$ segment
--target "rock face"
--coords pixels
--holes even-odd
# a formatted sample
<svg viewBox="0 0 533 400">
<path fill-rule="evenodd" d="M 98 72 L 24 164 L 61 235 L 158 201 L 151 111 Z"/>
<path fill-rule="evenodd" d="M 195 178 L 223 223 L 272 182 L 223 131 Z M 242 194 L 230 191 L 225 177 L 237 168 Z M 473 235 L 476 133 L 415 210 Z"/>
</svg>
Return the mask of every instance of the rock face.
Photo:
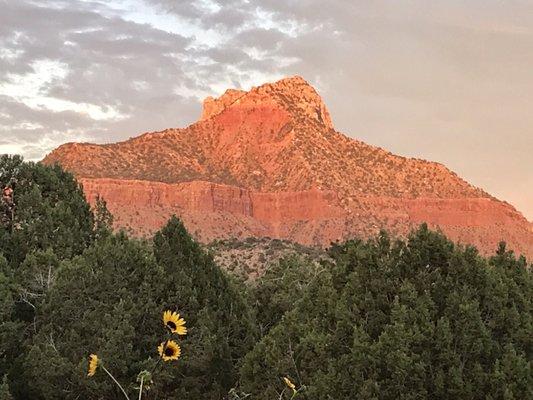
<svg viewBox="0 0 533 400">
<path fill-rule="evenodd" d="M 135 235 L 148 235 L 165 223 L 171 214 L 179 215 L 193 234 L 203 242 L 221 238 L 269 237 L 292 240 L 307 245 L 327 245 L 332 241 L 375 234 L 381 227 L 401 236 L 422 222 L 441 229 L 453 239 L 477 245 L 484 253 L 493 251 L 501 239 L 507 241 L 511 248 L 530 257 L 533 253 L 533 226 L 510 205 L 469 184 L 441 164 L 396 156 L 384 150 L 349 138 L 334 130 L 328 110 L 317 92 L 301 77 L 293 77 L 255 88 L 249 91 L 229 90 L 218 99 L 206 98 L 201 120 L 185 129 L 173 129 L 151 133 L 123 142 L 109 145 L 65 144 L 43 159 L 45 164 L 60 163 L 80 179 L 91 202 L 99 194 L 105 198 L 116 219 L 117 227 L 127 228 Z"/>
</svg>

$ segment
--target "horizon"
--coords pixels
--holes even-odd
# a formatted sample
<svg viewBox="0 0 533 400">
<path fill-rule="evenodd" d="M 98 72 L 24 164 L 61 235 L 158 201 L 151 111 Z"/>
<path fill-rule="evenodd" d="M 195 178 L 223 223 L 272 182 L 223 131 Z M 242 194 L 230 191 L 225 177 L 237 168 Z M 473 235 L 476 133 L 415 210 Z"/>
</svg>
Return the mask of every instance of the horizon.
<svg viewBox="0 0 533 400">
<path fill-rule="evenodd" d="M 17 153 L 35 162 L 60 144 L 71 142 L 107 143 L 125 140 L 146 132 L 186 126 L 200 118 L 201 101 L 208 96 L 218 97 L 227 89 L 247 89 L 288 76 L 300 75 L 318 90 L 329 110 L 336 130 L 350 137 L 404 156 L 439 162 L 475 186 L 516 207 L 530 222 L 533 218 L 533 167 L 530 155 L 533 144 L 533 95 L 533 78 L 530 73 L 533 60 L 533 4 L 518 1 L 511 8 L 493 1 L 466 4 L 414 2 L 411 8 L 383 1 L 371 4 L 336 1 L 325 14 L 318 1 L 310 0 L 305 7 L 292 3 L 278 5 L 273 2 L 233 1 L 231 8 L 213 0 L 176 3 L 164 0 L 60 1 L 48 2 L 34 1 L 2 2 L 0 37 L 0 153 Z"/>
</svg>

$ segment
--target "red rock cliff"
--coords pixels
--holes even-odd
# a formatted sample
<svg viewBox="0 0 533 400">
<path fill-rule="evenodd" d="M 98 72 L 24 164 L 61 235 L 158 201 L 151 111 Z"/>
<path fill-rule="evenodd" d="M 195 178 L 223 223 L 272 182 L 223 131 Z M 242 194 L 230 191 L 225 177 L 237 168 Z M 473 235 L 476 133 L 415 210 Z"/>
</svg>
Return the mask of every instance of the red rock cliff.
<svg viewBox="0 0 533 400">
<path fill-rule="evenodd" d="M 45 164 L 59 162 L 81 179 L 90 201 L 99 193 L 105 198 L 116 217 L 117 227 L 125 227 L 135 234 L 148 235 L 162 225 L 172 213 L 181 216 L 192 233 L 204 241 L 226 237 L 267 236 L 293 240 L 306 244 L 324 245 L 358 235 L 369 236 L 384 227 L 401 236 L 423 221 L 441 229 L 454 239 L 477 245 L 482 251 L 489 252 L 495 249 L 499 240 L 506 240 L 516 251 L 533 256 L 533 232 L 530 223 L 511 206 L 472 186 L 440 164 L 397 156 L 386 151 L 349 138 L 334 130 L 329 113 L 318 93 L 300 76 L 257 87 L 249 91 L 229 90 L 219 99 L 207 98 L 201 120 L 185 129 L 175 129 L 145 134 L 137 138 L 111 145 L 67 144 L 60 147 L 45 158 Z"/>
</svg>

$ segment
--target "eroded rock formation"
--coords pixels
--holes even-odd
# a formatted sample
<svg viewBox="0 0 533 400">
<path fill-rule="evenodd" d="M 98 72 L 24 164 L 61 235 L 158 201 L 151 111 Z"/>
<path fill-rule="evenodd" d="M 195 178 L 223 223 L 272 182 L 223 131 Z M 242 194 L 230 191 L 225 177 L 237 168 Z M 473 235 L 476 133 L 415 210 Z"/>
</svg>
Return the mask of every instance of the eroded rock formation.
<svg viewBox="0 0 533 400">
<path fill-rule="evenodd" d="M 477 245 L 483 252 L 492 252 L 500 240 L 506 240 L 512 249 L 529 256 L 533 255 L 533 226 L 510 205 L 469 184 L 441 164 L 402 157 L 353 139 L 335 131 L 328 111 L 318 93 L 301 77 L 293 77 L 255 88 L 249 91 L 229 90 L 218 99 L 206 98 L 201 120 L 185 129 L 173 129 L 146 134 L 128 141 L 109 145 L 67 144 L 60 147 L 45 158 L 44 163 L 60 163 L 80 179 L 90 200 L 99 194 L 105 198 L 116 219 L 117 227 L 128 228 L 133 234 L 148 235 L 160 227 L 173 214 L 180 216 L 194 235 L 204 242 L 219 238 L 258 236 L 287 239 L 306 244 L 324 245 L 358 235 L 369 236 L 384 228 L 402 236 L 422 221 L 441 229 L 453 239 Z"/>
</svg>

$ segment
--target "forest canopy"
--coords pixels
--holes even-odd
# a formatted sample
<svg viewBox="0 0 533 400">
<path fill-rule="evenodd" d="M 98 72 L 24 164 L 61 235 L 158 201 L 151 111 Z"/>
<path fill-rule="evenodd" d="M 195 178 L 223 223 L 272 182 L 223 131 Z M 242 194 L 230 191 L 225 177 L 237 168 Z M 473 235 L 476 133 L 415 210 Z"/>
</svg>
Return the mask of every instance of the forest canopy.
<svg viewBox="0 0 533 400">
<path fill-rule="evenodd" d="M 501 244 L 492 257 L 481 257 L 475 248 L 459 246 L 423 225 L 404 239 L 394 239 L 385 232 L 369 240 L 356 239 L 332 245 L 320 262 L 312 262 L 306 257 L 290 256 L 270 266 L 262 277 L 242 283 L 216 264 L 211 253 L 193 239 L 176 216 L 150 240 L 140 240 L 113 231 L 104 198 L 92 210 L 73 176 L 59 168 L 24 162 L 20 157 L 0 157 L 0 184 L 14 187 L 15 207 L 4 212 L 0 226 L 0 399 L 121 399 L 122 393 L 100 370 L 88 378 L 88 354 L 97 353 L 131 397 L 138 391 L 138 372 L 157 365 L 160 321 L 163 310 L 176 310 L 187 319 L 187 335 L 180 340 L 181 356 L 173 363 L 163 363 L 143 399 L 321 399 L 533 399 L 533 383 L 531 371 L 533 323 L 531 305 L 533 295 L 531 267 L 523 257 L 517 257 Z"/>
</svg>

